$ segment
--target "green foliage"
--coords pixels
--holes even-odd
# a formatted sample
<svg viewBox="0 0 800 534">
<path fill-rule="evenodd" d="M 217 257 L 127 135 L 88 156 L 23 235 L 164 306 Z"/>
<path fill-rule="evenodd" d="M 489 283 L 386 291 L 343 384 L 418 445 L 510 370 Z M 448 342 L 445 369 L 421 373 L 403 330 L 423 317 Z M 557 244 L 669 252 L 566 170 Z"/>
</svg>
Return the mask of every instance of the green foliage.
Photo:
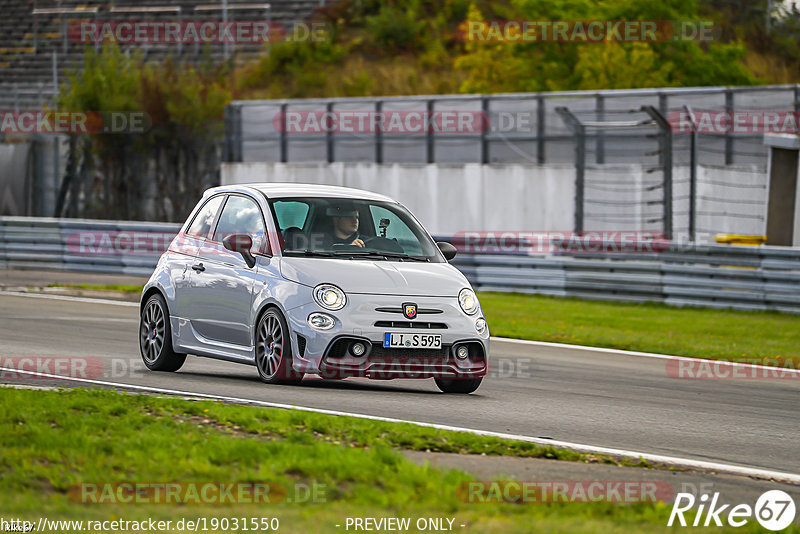
<svg viewBox="0 0 800 534">
<path fill-rule="evenodd" d="M 69 83 L 62 86 L 58 101 L 59 109 L 73 111 L 133 111 L 139 109 L 138 102 L 140 94 L 140 72 L 138 66 L 141 61 L 141 53 L 131 55 L 123 54 L 117 45 L 107 45 L 99 52 L 87 47 L 83 70 L 71 73 L 68 77 Z"/>
<path fill-rule="evenodd" d="M 539 457 L 582 461 L 589 458 L 562 449 L 406 425 L 283 410 L 85 389 L 46 391 L 0 388 L 0 492 L 4 513 L 10 517 L 105 521 L 122 518 L 126 521 L 171 520 L 204 518 L 210 526 L 215 518 L 238 518 L 279 517 L 281 531 L 339 533 L 342 517 L 404 517 L 415 518 L 449 516 L 472 532 L 508 534 L 535 532 L 581 532 L 610 534 L 668 532 L 664 524 L 670 508 L 664 503 L 617 504 L 610 502 L 570 503 L 474 503 L 465 499 L 463 484 L 476 478 L 459 470 L 442 470 L 426 465 L 415 465 L 395 449 L 407 441 L 412 448 Z M 236 491 L 221 503 L 190 499 L 185 504 L 169 505 L 140 502 L 113 502 L 121 494 L 113 484 L 206 483 L 213 481 L 224 484 L 232 482 L 277 484 L 287 489 L 287 500 L 264 503 L 230 502 Z M 81 483 L 96 484 L 98 489 L 109 488 L 100 504 L 80 502 Z M 756 532 L 745 525 L 743 532 Z M 309 488 L 320 488 L 309 496 Z"/>
<path fill-rule="evenodd" d="M 155 127 L 176 128 L 188 135 L 205 135 L 219 130 L 226 105 L 233 97 L 231 90 L 226 86 L 227 81 L 217 73 L 205 73 L 191 66 L 180 67 L 170 60 L 162 64 L 145 66 L 141 73 L 141 81 L 143 89 L 143 97 L 141 104 L 144 110 L 158 114 L 158 121 L 154 121 Z"/>
<path fill-rule="evenodd" d="M 416 51 L 423 48 L 423 32 L 426 26 L 425 22 L 418 20 L 419 14 L 419 1 L 412 0 L 406 8 L 402 9 L 396 4 L 385 4 L 377 14 L 366 18 L 366 29 L 369 36 L 379 48 L 391 53 Z"/>
<path fill-rule="evenodd" d="M 147 173 L 155 179 L 161 196 L 156 204 L 156 213 L 151 215 L 163 220 L 182 220 L 202 190 L 212 184 L 217 173 L 216 146 L 223 130 L 224 107 L 233 97 L 230 68 L 207 61 L 196 67 L 177 63 L 169 58 L 161 63 L 145 63 L 141 54 L 123 54 L 116 44 L 110 44 L 98 52 L 87 46 L 84 69 L 69 74 L 69 83 L 62 86 L 58 104 L 60 109 L 73 111 L 144 112 L 151 126 L 148 131 L 139 133 L 106 133 L 84 136 L 78 145 L 80 154 L 71 154 L 71 160 L 82 159 L 80 177 L 68 175 L 66 180 L 82 180 L 88 207 L 83 216 L 130 219 L 143 218 L 143 193 L 149 181 Z M 101 183 L 103 187 L 93 187 L 94 179 Z"/>
<path fill-rule="evenodd" d="M 643 43 L 633 43 L 628 46 L 613 42 L 609 42 L 581 48 L 575 70 L 576 75 L 579 79 L 578 89 L 612 89 L 646 87 L 658 87 L 676 85 L 670 75 L 673 69 L 672 62 L 660 63 L 657 54 L 649 47 Z"/>
<path fill-rule="evenodd" d="M 595 43 L 557 42 L 470 41 L 463 38 L 467 21 L 506 20 L 539 20 L 562 21 L 598 20 L 709 21 L 707 4 L 723 0 L 518 0 L 343 0 L 323 9 L 322 16 L 331 24 L 328 39 L 322 42 L 274 43 L 257 63 L 244 67 L 239 88 L 258 98 L 382 95 L 449 92 L 482 93 L 673 86 L 746 85 L 760 82 L 746 62 L 749 53 L 741 36 L 729 32 L 715 33 L 716 41 L 620 42 Z M 800 49 L 791 37 L 797 34 L 786 30 L 779 41 L 785 50 Z"/>
<path fill-rule="evenodd" d="M 455 68 L 466 70 L 468 78 L 461 86 L 462 92 L 489 92 L 546 90 L 603 89 L 672 86 L 737 85 L 754 84 L 756 80 L 742 63 L 745 50 L 741 44 L 701 43 L 691 40 L 665 42 L 598 43 L 501 41 L 489 42 L 476 41 L 466 44 L 466 54 L 455 60 Z M 599 20 L 700 21 L 695 0 L 668 0 L 660 3 L 647 0 L 603 0 L 599 2 L 584 0 L 511 0 L 521 19 L 563 21 Z M 469 12 L 469 20 L 485 20 L 476 7 Z"/>
<path fill-rule="evenodd" d="M 347 49 L 341 45 L 334 44 L 329 35 L 324 41 L 288 41 L 271 44 L 267 49 L 267 53 L 254 63 L 245 68 L 239 86 L 243 90 L 258 88 L 268 88 L 278 86 L 283 90 L 284 95 L 294 97 L 310 96 L 327 85 L 326 71 L 322 68 L 339 65 L 347 55 Z"/>
</svg>

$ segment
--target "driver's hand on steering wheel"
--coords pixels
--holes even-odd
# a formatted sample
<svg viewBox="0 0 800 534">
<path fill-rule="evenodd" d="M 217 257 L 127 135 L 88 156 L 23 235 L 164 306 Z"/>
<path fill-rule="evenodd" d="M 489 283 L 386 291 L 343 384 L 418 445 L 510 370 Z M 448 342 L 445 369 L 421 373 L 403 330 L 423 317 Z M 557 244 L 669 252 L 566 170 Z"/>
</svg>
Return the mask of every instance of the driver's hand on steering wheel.
<svg viewBox="0 0 800 534">
<path fill-rule="evenodd" d="M 364 248 L 365 246 L 365 245 L 364 241 L 360 238 L 356 239 L 351 243 L 351 245 L 355 245 Z"/>
</svg>

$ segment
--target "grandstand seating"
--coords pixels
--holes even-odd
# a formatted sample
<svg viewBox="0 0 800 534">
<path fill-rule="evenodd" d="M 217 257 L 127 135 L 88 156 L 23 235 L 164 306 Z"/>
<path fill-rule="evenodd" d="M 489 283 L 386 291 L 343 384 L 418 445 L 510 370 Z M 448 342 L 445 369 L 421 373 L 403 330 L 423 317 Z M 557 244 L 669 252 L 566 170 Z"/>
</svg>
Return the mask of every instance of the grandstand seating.
<svg viewBox="0 0 800 534">
<path fill-rule="evenodd" d="M 56 79 L 62 82 L 67 72 L 81 66 L 86 46 L 95 46 L 73 41 L 68 34 L 70 24 L 82 21 L 104 22 L 109 21 L 222 21 L 222 0 L 0 0 L 0 109 L 37 107 L 53 93 Z M 309 21 L 318 7 L 324 6 L 326 0 L 228 0 L 228 21 L 268 21 L 280 23 L 288 27 L 297 22 Z M 221 43 L 205 44 L 187 44 L 147 43 L 122 45 L 123 50 L 141 49 L 148 60 L 159 61 L 170 55 L 182 61 L 195 62 L 208 55 L 214 60 L 221 60 L 227 56 L 239 61 L 245 57 L 263 53 L 265 47 L 259 43 L 225 45 Z"/>
</svg>

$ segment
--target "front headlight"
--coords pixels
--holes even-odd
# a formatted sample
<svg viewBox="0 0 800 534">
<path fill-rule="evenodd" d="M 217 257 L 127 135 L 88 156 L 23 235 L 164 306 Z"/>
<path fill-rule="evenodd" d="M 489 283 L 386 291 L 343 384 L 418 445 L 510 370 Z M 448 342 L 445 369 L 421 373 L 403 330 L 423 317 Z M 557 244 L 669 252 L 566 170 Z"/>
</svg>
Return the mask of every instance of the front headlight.
<svg viewBox="0 0 800 534">
<path fill-rule="evenodd" d="M 460 291 L 458 299 L 461 309 L 468 315 L 474 315 L 477 311 L 479 306 L 477 297 L 471 289 L 465 288 Z"/>
<path fill-rule="evenodd" d="M 346 297 L 344 292 L 339 288 L 331 284 L 320 284 L 313 289 L 313 297 L 315 302 L 325 309 L 334 311 L 342 309 L 346 303 Z"/>
</svg>

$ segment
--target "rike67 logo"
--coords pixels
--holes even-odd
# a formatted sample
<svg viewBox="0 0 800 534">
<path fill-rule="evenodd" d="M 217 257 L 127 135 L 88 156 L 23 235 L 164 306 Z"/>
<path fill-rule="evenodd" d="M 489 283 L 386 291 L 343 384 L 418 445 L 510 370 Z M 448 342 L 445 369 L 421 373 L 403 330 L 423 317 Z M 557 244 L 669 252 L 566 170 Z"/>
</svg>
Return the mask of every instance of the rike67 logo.
<svg viewBox="0 0 800 534">
<path fill-rule="evenodd" d="M 794 501 L 790 495 L 780 490 L 770 490 L 760 496 L 753 507 L 747 504 L 739 504 L 732 507 L 728 504 L 719 504 L 720 493 L 716 492 L 711 496 L 703 494 L 697 498 L 691 493 L 677 493 L 667 525 L 671 528 L 676 520 L 682 526 L 687 526 L 687 521 L 683 516 L 697 505 L 697 511 L 692 526 L 713 526 L 722 527 L 726 521 L 728 526 L 737 527 L 743 526 L 754 518 L 763 528 L 772 531 L 780 531 L 790 526 L 795 519 L 796 509 Z"/>
</svg>

